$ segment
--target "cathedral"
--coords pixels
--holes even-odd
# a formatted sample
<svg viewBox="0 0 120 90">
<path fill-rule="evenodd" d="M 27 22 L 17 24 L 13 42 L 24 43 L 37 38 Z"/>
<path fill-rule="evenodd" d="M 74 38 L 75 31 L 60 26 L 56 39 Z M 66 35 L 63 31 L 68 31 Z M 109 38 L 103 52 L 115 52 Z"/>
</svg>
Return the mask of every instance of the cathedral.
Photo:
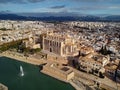
<svg viewBox="0 0 120 90">
<path fill-rule="evenodd" d="M 59 55 L 63 57 L 72 56 L 78 55 L 77 46 L 75 41 L 72 37 L 71 35 L 70 37 L 70 35 L 58 32 L 57 33 L 53 32 L 51 32 L 47 33 L 47 34 L 43 36 L 43 41 L 42 45 L 43 43 L 42 47 L 43 45 L 43 50 L 46 51 L 50 52 L 51 53 L 55 53 L 53 54 Z"/>
</svg>

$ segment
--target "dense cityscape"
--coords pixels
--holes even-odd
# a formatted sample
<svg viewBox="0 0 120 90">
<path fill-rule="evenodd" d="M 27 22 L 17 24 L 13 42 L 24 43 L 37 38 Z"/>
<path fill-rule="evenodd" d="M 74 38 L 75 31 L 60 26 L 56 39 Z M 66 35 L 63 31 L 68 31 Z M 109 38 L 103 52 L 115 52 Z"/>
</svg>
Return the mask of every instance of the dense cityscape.
<svg viewBox="0 0 120 90">
<path fill-rule="evenodd" d="M 28 63 L 34 64 L 39 66 L 41 72 L 45 74 L 49 75 L 59 80 L 69 83 L 77 90 L 119 90 L 120 88 L 120 23 L 118 22 L 84 22 L 79 21 L 59 22 L 53 22 L 31 21 L 19 21 L 5 20 L 1 20 L 0 23 L 0 56 L 4 56 L 12 58 Z"/>
</svg>

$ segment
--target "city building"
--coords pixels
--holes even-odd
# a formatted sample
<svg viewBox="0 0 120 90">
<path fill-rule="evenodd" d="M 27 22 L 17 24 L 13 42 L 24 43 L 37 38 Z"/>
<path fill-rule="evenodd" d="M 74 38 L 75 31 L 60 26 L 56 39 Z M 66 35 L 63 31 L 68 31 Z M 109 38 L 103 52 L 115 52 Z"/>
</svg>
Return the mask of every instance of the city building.
<svg viewBox="0 0 120 90">
<path fill-rule="evenodd" d="M 40 43 L 35 42 L 39 39 L 37 38 L 36 40 L 35 36 L 29 36 L 29 38 L 24 40 L 23 41 L 24 46 L 27 48 L 35 49 L 40 48 L 41 48 L 40 45 Z"/>
<path fill-rule="evenodd" d="M 48 51 L 49 53 L 53 53 L 57 55 L 59 55 L 63 57 L 72 56 L 78 55 L 77 46 L 75 41 L 70 35 L 62 33 L 58 32 L 60 33 L 56 32 L 58 33 L 52 32 L 50 32 L 46 34 L 43 38 L 43 49 L 44 51 Z"/>
<path fill-rule="evenodd" d="M 99 75 L 100 72 L 103 73 L 105 72 L 104 66 L 108 64 L 110 59 L 109 56 L 105 56 L 99 55 L 90 54 L 84 57 L 80 57 L 78 62 L 79 64 L 80 70 L 81 70 L 91 73 L 98 75 Z"/>
</svg>

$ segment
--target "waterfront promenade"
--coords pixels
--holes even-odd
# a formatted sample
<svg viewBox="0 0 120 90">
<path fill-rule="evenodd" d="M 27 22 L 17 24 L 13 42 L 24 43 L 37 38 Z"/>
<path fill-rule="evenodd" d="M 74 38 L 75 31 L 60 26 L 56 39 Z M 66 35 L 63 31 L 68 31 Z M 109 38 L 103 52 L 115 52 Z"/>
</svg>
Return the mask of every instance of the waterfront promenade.
<svg viewBox="0 0 120 90">
<path fill-rule="evenodd" d="M 31 56 L 29 57 L 27 57 L 22 54 L 15 52 L 6 51 L 6 52 L 1 53 L 0 56 L 8 57 L 16 60 L 28 63 L 36 65 L 38 65 L 46 63 L 46 61 L 44 60 L 40 60 L 36 58 Z"/>
</svg>

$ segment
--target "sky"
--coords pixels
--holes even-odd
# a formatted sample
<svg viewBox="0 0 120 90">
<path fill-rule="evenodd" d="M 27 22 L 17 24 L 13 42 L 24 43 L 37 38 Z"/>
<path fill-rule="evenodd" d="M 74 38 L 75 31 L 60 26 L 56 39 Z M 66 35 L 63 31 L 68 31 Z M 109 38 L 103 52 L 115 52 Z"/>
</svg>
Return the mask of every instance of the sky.
<svg viewBox="0 0 120 90">
<path fill-rule="evenodd" d="M 47 13 L 45 12 L 50 13 L 72 13 L 92 15 L 100 15 L 104 14 L 115 15 L 120 15 L 120 0 L 0 0 L 0 12 L 9 13 Z"/>
</svg>

